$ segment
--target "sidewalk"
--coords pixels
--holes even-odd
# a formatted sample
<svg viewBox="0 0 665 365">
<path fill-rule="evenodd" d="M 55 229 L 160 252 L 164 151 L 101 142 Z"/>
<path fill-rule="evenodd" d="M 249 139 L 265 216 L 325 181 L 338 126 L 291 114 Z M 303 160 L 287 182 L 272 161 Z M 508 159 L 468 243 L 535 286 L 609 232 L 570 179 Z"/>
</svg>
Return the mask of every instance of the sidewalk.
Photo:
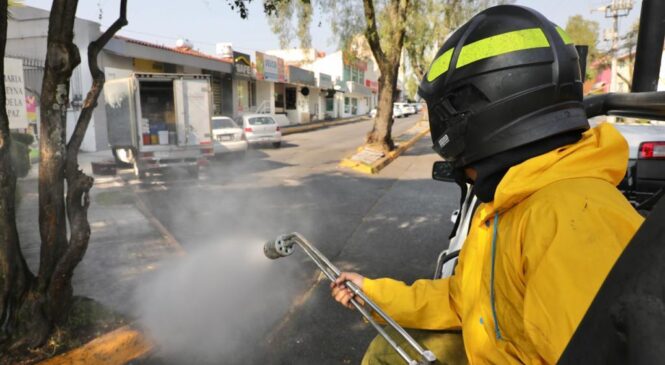
<svg viewBox="0 0 665 365">
<path fill-rule="evenodd" d="M 308 124 L 292 125 L 281 127 L 282 133 L 284 135 L 299 133 L 305 132 L 328 127 L 352 123 L 366 120 L 371 119 L 367 116 L 363 115 L 344 118 L 340 118 L 332 120 L 309 123 Z"/>
<path fill-rule="evenodd" d="M 84 258 L 75 271 L 73 280 L 74 294 L 93 298 L 112 309 L 125 314 L 131 314 L 133 291 L 144 275 L 155 269 L 159 262 L 175 255 L 173 247 L 142 212 L 135 206 L 135 198 L 131 190 L 119 176 L 94 176 L 95 183 L 91 191 L 91 204 L 88 212 L 88 216 L 92 231 L 88 249 Z M 32 271 L 37 272 L 39 263 L 40 241 L 38 221 L 38 165 L 34 164 L 27 177 L 18 181 L 21 190 L 22 200 L 17 210 L 17 223 L 24 255 Z M 109 150 L 101 152 L 79 154 L 80 166 L 86 174 L 91 174 L 91 162 L 112 158 Z"/>
</svg>

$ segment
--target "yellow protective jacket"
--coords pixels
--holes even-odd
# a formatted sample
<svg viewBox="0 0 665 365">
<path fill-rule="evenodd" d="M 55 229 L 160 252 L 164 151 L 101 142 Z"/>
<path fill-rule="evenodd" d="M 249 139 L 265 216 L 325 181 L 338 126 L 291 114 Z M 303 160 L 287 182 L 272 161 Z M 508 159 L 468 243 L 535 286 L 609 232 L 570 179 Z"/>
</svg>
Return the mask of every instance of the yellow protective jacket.
<svg viewBox="0 0 665 365">
<path fill-rule="evenodd" d="M 467 356 L 471 364 L 553 364 L 557 361 L 612 266 L 643 221 L 616 187 L 625 174 L 628 156 L 628 144 L 615 128 L 607 123 L 585 132 L 580 141 L 535 157 L 511 168 L 498 185 L 493 202 L 479 206 L 474 216 L 469 234 L 460 253 L 458 265 L 453 276 L 438 280 L 418 280 L 410 286 L 391 279 L 365 279 L 362 286 L 365 293 L 404 327 L 423 329 L 462 329 Z"/>
</svg>

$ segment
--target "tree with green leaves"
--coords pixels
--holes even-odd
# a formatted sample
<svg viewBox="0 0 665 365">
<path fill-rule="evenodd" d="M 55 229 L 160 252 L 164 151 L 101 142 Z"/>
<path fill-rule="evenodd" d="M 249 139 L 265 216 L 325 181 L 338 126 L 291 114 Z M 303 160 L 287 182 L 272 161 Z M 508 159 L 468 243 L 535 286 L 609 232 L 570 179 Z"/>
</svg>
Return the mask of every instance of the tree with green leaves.
<svg viewBox="0 0 665 365">
<path fill-rule="evenodd" d="M 98 67 L 97 57 L 107 43 L 126 23 L 127 0 L 120 0 L 120 16 L 103 34 L 88 46 L 88 60 L 93 82 L 85 100 L 71 137 L 66 140 L 67 108 L 69 101 L 69 83 L 73 72 L 80 62 L 79 50 L 73 41 L 78 0 L 53 0 L 50 12 L 45 67 L 40 102 L 41 109 L 39 179 L 39 228 L 41 239 L 39 270 L 33 273 L 27 265 L 22 252 L 16 222 L 16 176 L 11 157 L 12 144 L 5 104 L 4 78 L 0 79 L 0 352 L 5 356 L 42 346 L 56 328 L 66 321 L 73 301 L 72 279 L 74 270 L 83 258 L 89 242 L 90 228 L 87 216 L 89 204 L 89 192 L 93 184 L 93 178 L 83 173 L 78 166 L 78 152 L 104 84 L 104 72 Z M 0 69 L 4 69 L 4 56 L 7 39 L 9 5 L 17 3 L 0 0 Z"/>
<path fill-rule="evenodd" d="M 598 22 L 592 20 L 588 20 L 579 15 L 575 15 L 570 17 L 569 16 L 565 29 L 566 33 L 568 34 L 576 45 L 584 45 L 588 46 L 587 64 L 591 65 L 603 55 L 598 50 L 599 26 Z M 591 67 L 587 67 L 586 79 L 594 79 L 596 71 Z"/>
<path fill-rule="evenodd" d="M 366 137 L 366 142 L 387 151 L 394 148 L 391 132 L 393 123 L 392 105 L 396 96 L 398 76 L 406 31 L 408 26 L 407 17 L 409 8 L 414 0 L 351 0 L 319 0 L 315 2 L 308 0 L 264 0 L 264 11 L 271 19 L 272 29 L 279 34 L 282 46 L 287 46 L 296 35 L 304 49 L 312 45 L 309 33 L 313 7 L 317 6 L 328 18 L 331 28 L 343 50 L 351 51 L 352 40 L 359 34 L 363 34 L 381 74 L 379 78 L 378 113 L 372 129 Z M 239 0 L 227 1 L 243 18 L 248 15 L 247 2 Z M 294 28 L 292 16 L 297 15 L 297 24 Z M 363 16 L 358 16 L 358 10 L 362 6 Z"/>
</svg>

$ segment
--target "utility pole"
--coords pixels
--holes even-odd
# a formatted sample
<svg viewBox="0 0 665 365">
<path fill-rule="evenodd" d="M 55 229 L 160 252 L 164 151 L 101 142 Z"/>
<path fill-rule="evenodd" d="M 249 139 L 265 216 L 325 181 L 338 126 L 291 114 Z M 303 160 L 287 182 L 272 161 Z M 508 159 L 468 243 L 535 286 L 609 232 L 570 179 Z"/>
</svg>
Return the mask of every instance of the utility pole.
<svg viewBox="0 0 665 365">
<path fill-rule="evenodd" d="M 616 92 L 618 88 L 618 60 L 617 62 L 619 46 L 619 18 L 628 16 L 633 7 L 633 0 L 612 0 L 611 4 L 595 9 L 593 10 L 605 12 L 605 18 L 612 18 L 612 29 L 605 32 L 605 40 L 610 41 L 611 45 L 610 53 L 611 57 L 611 69 L 610 92 Z"/>
</svg>

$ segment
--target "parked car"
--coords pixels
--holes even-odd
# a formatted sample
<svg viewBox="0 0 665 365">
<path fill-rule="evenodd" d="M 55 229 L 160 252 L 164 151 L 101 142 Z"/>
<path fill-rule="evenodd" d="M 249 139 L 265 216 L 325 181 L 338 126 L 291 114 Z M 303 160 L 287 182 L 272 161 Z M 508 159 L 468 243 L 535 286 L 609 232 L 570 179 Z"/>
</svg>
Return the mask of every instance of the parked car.
<svg viewBox="0 0 665 365">
<path fill-rule="evenodd" d="M 402 108 L 399 107 L 395 105 L 393 107 L 393 118 L 397 118 L 404 117 L 405 115 L 402 109 Z"/>
<path fill-rule="evenodd" d="M 394 106 L 393 107 L 393 118 L 399 118 L 404 116 L 404 113 L 402 109 L 398 107 Z M 376 118 L 377 114 L 377 110 L 378 109 L 374 108 L 369 112 L 369 117 L 372 118 Z"/>
<path fill-rule="evenodd" d="M 401 109 L 403 116 L 409 116 L 417 113 L 414 107 L 407 103 L 394 103 L 394 107 L 395 106 Z"/>
<path fill-rule="evenodd" d="M 237 125 L 231 118 L 222 116 L 214 116 L 211 121 L 213 140 L 214 153 L 216 156 L 231 153 L 243 153 L 247 150 L 248 145 L 242 128 Z"/>
<path fill-rule="evenodd" d="M 665 188 L 665 126 L 651 125 L 637 125 L 615 124 L 615 126 L 627 140 L 629 147 L 629 159 L 627 172 L 626 176 L 619 187 L 630 200 L 637 203 L 640 203 L 659 191 Z"/>
<path fill-rule="evenodd" d="M 419 113 L 422 108 L 419 103 L 412 103 L 408 104 L 413 108 L 415 114 Z"/>
<path fill-rule="evenodd" d="M 281 147 L 281 143 L 282 135 L 279 126 L 271 115 L 265 114 L 246 114 L 236 118 L 236 124 L 242 127 L 247 141 L 251 145 L 271 143 L 276 148 Z"/>
</svg>

